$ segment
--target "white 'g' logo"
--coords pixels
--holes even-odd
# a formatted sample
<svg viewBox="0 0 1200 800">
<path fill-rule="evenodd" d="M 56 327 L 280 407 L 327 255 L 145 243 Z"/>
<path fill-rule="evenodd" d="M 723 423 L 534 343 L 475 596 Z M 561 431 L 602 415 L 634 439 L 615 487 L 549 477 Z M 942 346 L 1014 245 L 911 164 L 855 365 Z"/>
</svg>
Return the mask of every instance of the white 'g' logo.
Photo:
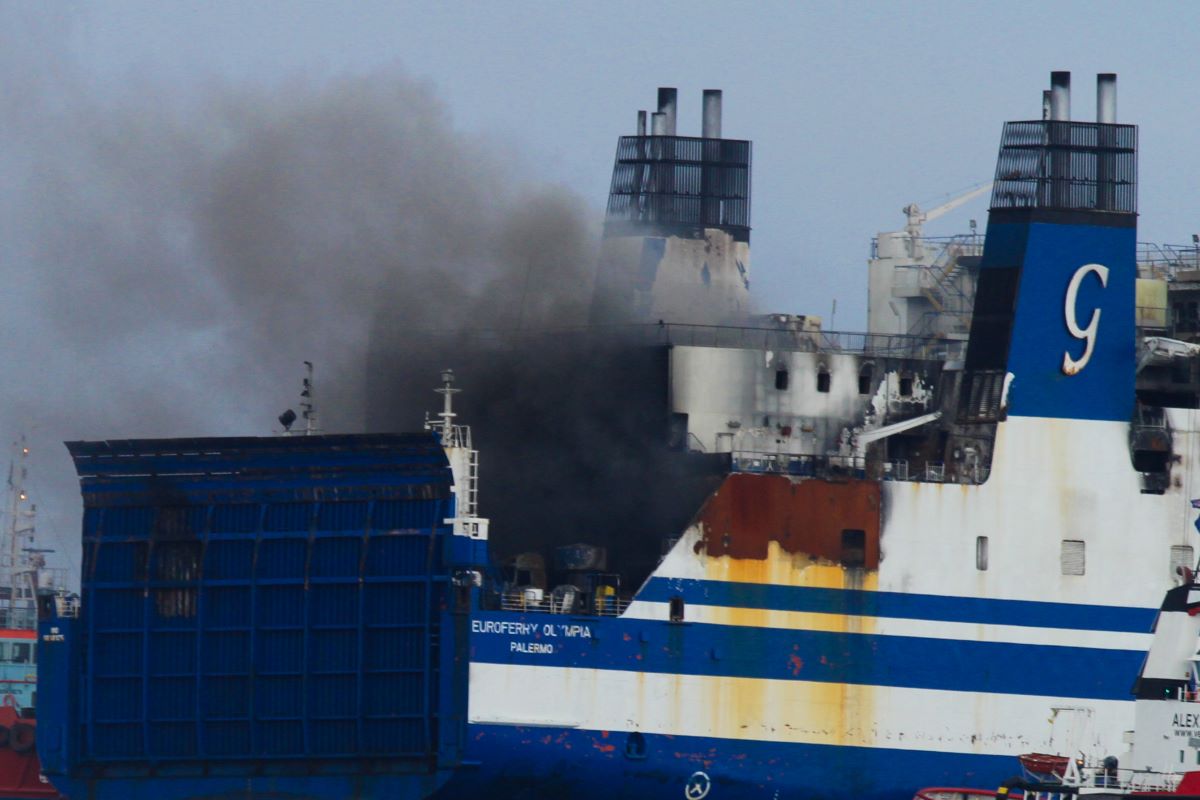
<svg viewBox="0 0 1200 800">
<path fill-rule="evenodd" d="M 1069 376 L 1078 374 L 1088 363 L 1092 355 L 1101 312 L 1099 308 L 1093 310 L 1091 318 L 1086 328 L 1080 328 L 1076 314 L 1076 304 L 1078 291 L 1083 278 L 1090 273 L 1094 273 L 1098 276 L 1102 288 L 1106 288 L 1109 269 L 1103 265 L 1092 263 L 1080 267 L 1073 275 L 1068 285 L 1065 299 L 1064 316 L 1066 326 L 1071 336 L 1085 341 L 1084 353 L 1077 361 L 1068 352 L 1064 352 L 1062 367 L 1063 373 Z"/>
</svg>

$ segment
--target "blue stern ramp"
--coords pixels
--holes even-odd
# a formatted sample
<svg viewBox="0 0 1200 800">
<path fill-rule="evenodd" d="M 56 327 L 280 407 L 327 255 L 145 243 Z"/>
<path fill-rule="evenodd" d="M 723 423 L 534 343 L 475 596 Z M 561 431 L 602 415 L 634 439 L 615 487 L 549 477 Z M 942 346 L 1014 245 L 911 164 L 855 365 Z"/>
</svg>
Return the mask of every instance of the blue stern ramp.
<svg viewBox="0 0 1200 800">
<path fill-rule="evenodd" d="M 454 561 L 483 551 L 453 542 L 454 493 L 451 465 L 436 434 L 81 442 L 67 444 L 81 479 L 84 507 L 81 601 L 77 606 L 49 600 L 42 605 L 39 746 L 44 773 L 71 798 L 170 800 L 177 798 L 401 798 L 430 796 L 463 766 L 466 699 L 466 610 L 471 601 L 470 565 Z"/>
</svg>

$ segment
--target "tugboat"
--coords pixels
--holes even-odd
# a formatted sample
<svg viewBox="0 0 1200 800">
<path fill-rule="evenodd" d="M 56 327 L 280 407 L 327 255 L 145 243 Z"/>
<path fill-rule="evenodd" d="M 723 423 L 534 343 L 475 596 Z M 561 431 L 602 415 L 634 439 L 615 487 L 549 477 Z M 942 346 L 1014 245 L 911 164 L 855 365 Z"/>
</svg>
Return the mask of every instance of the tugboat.
<svg viewBox="0 0 1200 800">
<path fill-rule="evenodd" d="M 36 705 L 37 597 L 40 593 L 61 591 L 63 582 L 58 572 L 47 568 L 45 555 L 48 551 L 37 546 L 35 527 L 36 506 L 30 499 L 26 486 L 28 475 L 27 461 L 31 450 L 22 436 L 14 444 L 7 482 L 8 498 L 6 523 L 0 531 L 0 800 L 50 799 L 63 797 L 42 774 L 36 748 Z"/>
</svg>

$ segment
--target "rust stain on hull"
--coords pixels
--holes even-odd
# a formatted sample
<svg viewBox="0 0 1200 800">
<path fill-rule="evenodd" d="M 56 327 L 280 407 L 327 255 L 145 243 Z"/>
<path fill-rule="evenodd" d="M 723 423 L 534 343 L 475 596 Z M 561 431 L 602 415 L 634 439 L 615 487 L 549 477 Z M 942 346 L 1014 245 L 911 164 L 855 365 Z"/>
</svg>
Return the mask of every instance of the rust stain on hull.
<svg viewBox="0 0 1200 800">
<path fill-rule="evenodd" d="M 784 551 L 836 562 L 845 560 L 843 531 L 856 530 L 864 532 L 860 566 L 876 571 L 879 563 L 881 489 L 878 481 L 854 480 L 835 482 L 815 479 L 794 481 L 785 476 L 735 474 L 728 476 L 699 512 L 698 521 L 704 533 L 703 546 L 710 557 L 763 560 L 768 557 L 771 542 L 777 543 Z"/>
</svg>

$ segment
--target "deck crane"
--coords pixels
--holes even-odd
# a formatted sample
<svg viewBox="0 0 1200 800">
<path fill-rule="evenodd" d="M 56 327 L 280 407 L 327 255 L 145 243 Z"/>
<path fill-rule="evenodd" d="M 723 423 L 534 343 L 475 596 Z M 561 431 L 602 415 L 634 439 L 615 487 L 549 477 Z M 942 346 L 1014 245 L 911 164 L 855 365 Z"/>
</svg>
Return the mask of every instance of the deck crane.
<svg viewBox="0 0 1200 800">
<path fill-rule="evenodd" d="M 909 256 L 915 259 L 923 258 L 923 248 L 921 247 L 922 225 L 926 222 L 934 220 L 991 190 L 993 182 L 987 182 L 971 189 L 928 211 L 923 211 L 917 203 L 911 203 L 903 208 L 902 213 L 906 214 L 906 223 L 903 233 L 907 236 L 909 252 Z"/>
</svg>

